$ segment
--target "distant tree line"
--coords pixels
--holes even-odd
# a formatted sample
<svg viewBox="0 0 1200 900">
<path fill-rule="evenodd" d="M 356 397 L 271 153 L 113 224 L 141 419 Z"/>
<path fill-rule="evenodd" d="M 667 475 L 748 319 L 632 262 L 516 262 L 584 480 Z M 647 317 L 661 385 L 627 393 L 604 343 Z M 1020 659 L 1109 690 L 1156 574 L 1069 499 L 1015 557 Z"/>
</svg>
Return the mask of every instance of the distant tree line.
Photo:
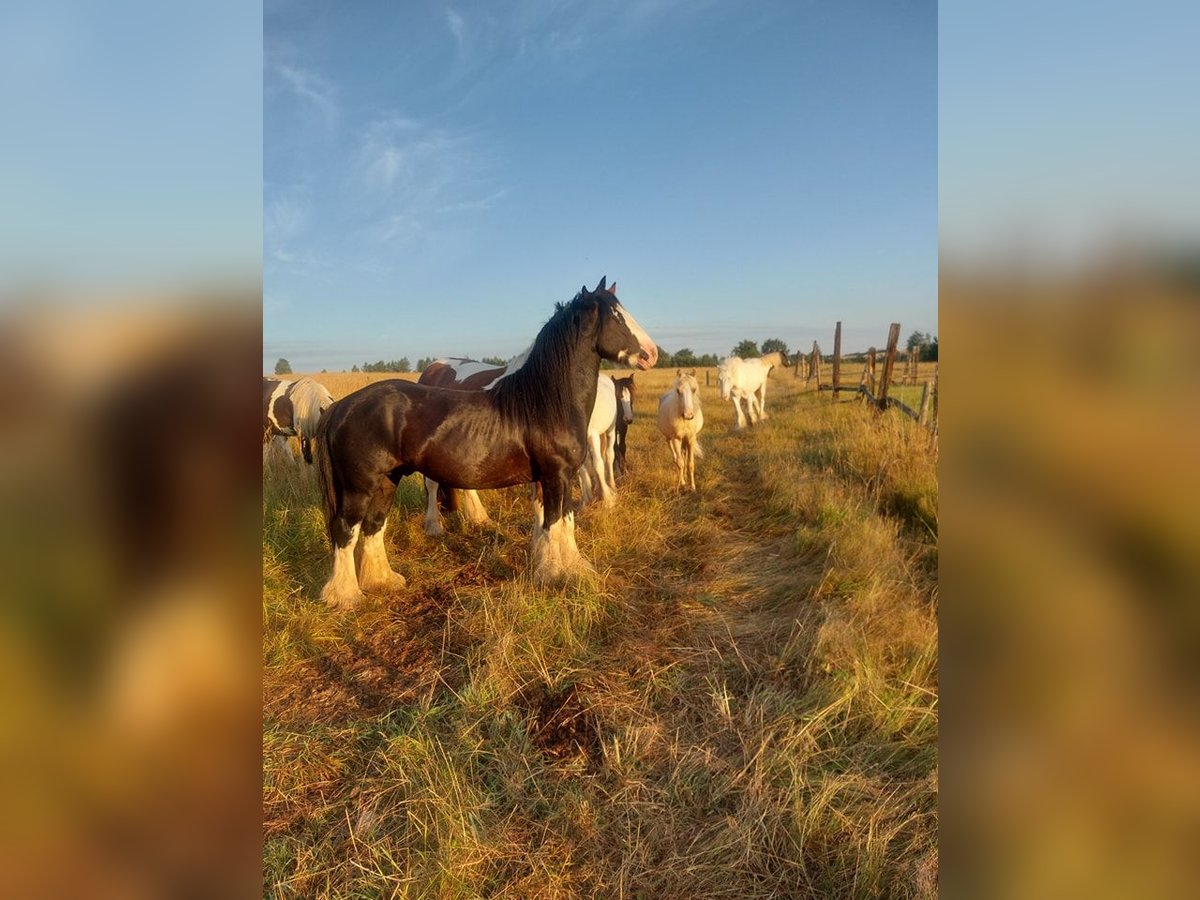
<svg viewBox="0 0 1200 900">
<path fill-rule="evenodd" d="M 673 353 L 659 345 L 656 368 L 716 367 L 722 358 L 714 353 L 697 354 L 690 348 L 685 347 Z M 770 352 L 781 351 L 791 360 L 790 353 L 785 342 L 777 338 L 770 338 L 763 342 L 761 350 L 756 342 L 748 339 L 741 341 L 733 347 L 728 355 L 744 358 L 754 358 Z M 604 368 L 611 368 L 612 364 L 606 364 Z"/>
<path fill-rule="evenodd" d="M 352 371 L 359 371 L 371 373 L 388 372 L 405 373 L 413 371 L 412 370 L 408 357 L 401 357 L 400 359 L 388 361 L 380 360 L 373 363 L 364 363 L 361 368 L 355 366 Z"/>
</svg>

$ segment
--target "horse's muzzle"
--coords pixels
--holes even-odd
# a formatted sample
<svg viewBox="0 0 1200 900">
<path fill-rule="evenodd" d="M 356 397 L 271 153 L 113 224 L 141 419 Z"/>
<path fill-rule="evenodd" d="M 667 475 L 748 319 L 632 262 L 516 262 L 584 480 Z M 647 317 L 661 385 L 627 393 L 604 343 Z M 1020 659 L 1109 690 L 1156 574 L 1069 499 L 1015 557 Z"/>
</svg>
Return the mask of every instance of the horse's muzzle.
<svg viewBox="0 0 1200 900">
<path fill-rule="evenodd" d="M 636 365 L 638 369 L 644 371 L 653 367 L 656 363 L 658 359 L 658 353 L 657 346 L 651 345 L 649 349 L 643 346 L 637 361 Z"/>
</svg>

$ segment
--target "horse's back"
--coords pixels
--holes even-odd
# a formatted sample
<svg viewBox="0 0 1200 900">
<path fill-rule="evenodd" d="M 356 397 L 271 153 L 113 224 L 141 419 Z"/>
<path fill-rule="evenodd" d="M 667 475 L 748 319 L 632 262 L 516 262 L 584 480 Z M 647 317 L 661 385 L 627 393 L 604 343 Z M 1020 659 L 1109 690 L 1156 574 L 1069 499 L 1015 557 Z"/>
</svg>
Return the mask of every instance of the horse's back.
<svg viewBox="0 0 1200 900">
<path fill-rule="evenodd" d="M 505 373 L 506 367 L 498 367 L 491 364 L 463 358 L 442 358 L 435 361 L 425 368 L 418 379 L 419 384 L 458 390 L 483 390 L 492 386 L 499 377 Z"/>
</svg>

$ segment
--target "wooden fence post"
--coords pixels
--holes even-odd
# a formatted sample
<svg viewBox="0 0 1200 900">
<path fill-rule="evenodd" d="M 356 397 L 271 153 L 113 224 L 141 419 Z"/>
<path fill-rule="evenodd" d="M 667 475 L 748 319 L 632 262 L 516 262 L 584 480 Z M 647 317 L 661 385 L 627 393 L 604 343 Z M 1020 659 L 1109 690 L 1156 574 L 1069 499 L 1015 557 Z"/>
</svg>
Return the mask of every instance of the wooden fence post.
<svg viewBox="0 0 1200 900">
<path fill-rule="evenodd" d="M 932 419 L 930 425 L 930 441 L 929 446 L 931 451 L 937 447 L 938 431 L 938 363 L 935 364 L 932 393 Z"/>
<path fill-rule="evenodd" d="M 706 367 L 705 374 L 705 381 L 706 387 L 710 385 L 710 372 Z"/>
<path fill-rule="evenodd" d="M 877 400 L 878 406 L 881 411 L 887 409 L 887 397 L 892 377 L 898 340 L 900 331 L 900 323 L 891 323 L 889 331 L 888 340 L 884 364 Z"/>
<path fill-rule="evenodd" d="M 821 356 L 819 347 L 816 341 L 814 341 L 811 364 L 811 369 L 812 375 L 816 382 L 815 386 L 818 393 L 821 385 Z"/>
<path fill-rule="evenodd" d="M 927 379 L 924 383 L 922 394 L 918 410 L 918 416 L 917 420 L 919 425 L 924 426 L 926 423 L 930 393 L 930 383 Z"/>
<path fill-rule="evenodd" d="M 867 384 L 873 401 L 877 391 L 876 380 L 876 347 L 870 347 L 868 351 L 867 362 L 868 371 Z"/>
<path fill-rule="evenodd" d="M 832 380 L 832 396 L 834 401 L 836 401 L 840 390 L 841 348 L 841 334 L 842 324 L 839 320 L 835 326 Z"/>
</svg>

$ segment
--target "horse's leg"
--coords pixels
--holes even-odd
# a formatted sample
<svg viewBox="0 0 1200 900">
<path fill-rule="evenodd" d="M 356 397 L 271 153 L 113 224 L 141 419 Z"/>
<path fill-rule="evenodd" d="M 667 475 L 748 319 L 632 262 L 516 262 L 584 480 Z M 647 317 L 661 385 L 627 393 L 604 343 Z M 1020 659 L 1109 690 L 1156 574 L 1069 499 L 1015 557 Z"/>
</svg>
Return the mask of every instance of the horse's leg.
<svg viewBox="0 0 1200 900">
<path fill-rule="evenodd" d="M 443 534 L 443 528 L 437 500 L 439 487 L 437 483 L 428 478 L 423 478 L 427 496 L 426 512 L 424 522 L 425 533 L 430 536 L 439 536 Z"/>
<path fill-rule="evenodd" d="M 588 437 L 589 447 L 588 458 L 584 465 L 590 465 L 591 473 L 595 474 L 595 482 L 600 494 L 602 501 L 605 505 L 610 505 L 613 501 L 611 490 L 605 478 L 604 463 L 604 454 L 601 443 L 601 435 L 597 432 L 589 432 Z"/>
<path fill-rule="evenodd" d="M 541 483 L 544 506 L 544 530 L 540 541 L 535 538 L 533 551 L 534 577 L 540 581 L 553 581 L 573 571 L 591 569 L 579 553 L 574 534 L 574 513 L 565 510 L 569 497 L 570 477 L 562 471 L 548 475 Z"/>
<path fill-rule="evenodd" d="M 628 473 L 628 468 L 626 456 L 627 424 L 621 419 L 617 424 L 615 447 L 615 469 L 623 476 Z"/>
<path fill-rule="evenodd" d="M 757 425 L 759 420 L 758 411 L 755 394 L 750 392 L 746 395 L 745 400 L 747 407 L 747 412 L 751 426 Z"/>
<path fill-rule="evenodd" d="M 679 484 L 681 487 L 685 486 L 685 472 L 686 460 L 685 458 L 686 446 L 683 440 L 677 438 L 670 440 L 674 460 L 676 465 L 679 479 Z"/>
<path fill-rule="evenodd" d="M 362 535 L 356 556 L 359 584 L 363 590 L 404 588 L 405 579 L 391 569 L 387 559 L 384 538 L 388 515 L 392 506 L 397 482 L 387 478 L 379 483 L 371 499 L 362 524 Z"/>
<path fill-rule="evenodd" d="M 734 392 L 731 397 L 736 417 L 735 430 L 742 430 L 745 426 L 745 421 L 741 405 L 741 400 L 738 394 Z"/>
<path fill-rule="evenodd" d="M 484 524 L 490 521 L 489 515 L 482 503 L 476 490 L 463 490 L 460 494 L 460 501 L 461 515 L 471 524 Z"/>
<path fill-rule="evenodd" d="M 758 391 L 758 398 L 759 416 L 760 420 L 767 420 L 767 415 L 765 411 L 765 397 L 767 384 L 765 376 L 764 380 Z"/>
<path fill-rule="evenodd" d="M 337 502 L 339 507 L 329 522 L 329 535 L 333 550 L 333 570 L 321 593 L 321 599 L 332 608 L 344 610 L 353 609 L 363 597 L 358 583 L 355 559 L 355 551 L 364 518 L 371 498 L 364 492 L 343 489 Z"/>
<path fill-rule="evenodd" d="M 693 434 L 687 441 L 685 446 L 687 455 L 688 477 L 690 484 L 690 488 L 693 493 L 696 489 L 694 472 L 695 470 L 695 452 L 696 438 Z"/>
<path fill-rule="evenodd" d="M 611 499 L 616 488 L 615 477 L 615 426 L 602 436 L 603 455 L 607 482 L 611 490 L 609 495 Z"/>
<path fill-rule="evenodd" d="M 586 506 L 591 502 L 593 493 L 591 473 L 592 467 L 591 452 L 590 447 L 585 456 L 585 460 L 578 472 L 578 477 L 580 486 L 581 502 L 581 506 Z"/>
</svg>

